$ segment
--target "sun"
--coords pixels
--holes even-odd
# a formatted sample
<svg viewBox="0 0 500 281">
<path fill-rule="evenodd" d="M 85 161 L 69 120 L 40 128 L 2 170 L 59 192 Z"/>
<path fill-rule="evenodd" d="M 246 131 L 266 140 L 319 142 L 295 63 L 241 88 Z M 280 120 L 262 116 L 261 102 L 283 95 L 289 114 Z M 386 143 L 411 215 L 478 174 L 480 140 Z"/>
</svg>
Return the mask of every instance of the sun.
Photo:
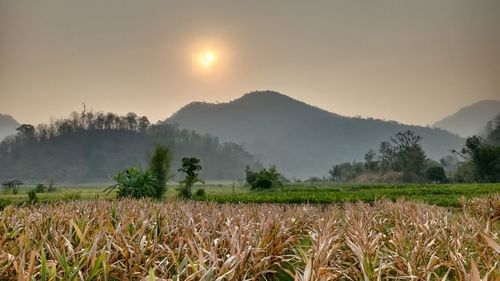
<svg viewBox="0 0 500 281">
<path fill-rule="evenodd" d="M 206 68 L 212 68 L 216 61 L 216 57 L 214 53 L 212 52 L 205 52 L 200 54 L 200 62 L 202 66 Z"/>
</svg>

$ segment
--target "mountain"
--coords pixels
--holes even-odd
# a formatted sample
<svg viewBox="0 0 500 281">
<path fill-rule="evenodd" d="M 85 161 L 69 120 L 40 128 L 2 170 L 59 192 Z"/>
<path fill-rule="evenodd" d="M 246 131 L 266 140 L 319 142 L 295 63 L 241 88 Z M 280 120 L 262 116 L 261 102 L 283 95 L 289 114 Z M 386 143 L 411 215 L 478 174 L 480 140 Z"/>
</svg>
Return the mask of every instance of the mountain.
<svg viewBox="0 0 500 281">
<path fill-rule="evenodd" d="M 12 117 L 13 116 L 0 114 L 0 141 L 1 141 L 7 136 L 16 134 L 16 129 L 21 125 Z"/>
<path fill-rule="evenodd" d="M 276 92 L 265 91 L 249 93 L 229 103 L 215 104 L 196 102 L 189 104 L 171 116 L 165 122 L 202 133 L 207 133 L 218 136 L 223 140 L 240 143 L 251 153 L 265 164 L 274 164 L 288 176 L 304 178 L 315 175 L 325 175 L 332 164 L 346 161 L 361 160 L 368 149 L 377 149 L 380 143 L 400 131 L 410 129 L 423 137 L 423 147 L 431 158 L 438 159 L 448 154 L 451 149 L 461 147 L 464 140 L 457 136 L 440 129 L 406 125 L 391 121 L 345 117 L 307 104 Z"/>
<path fill-rule="evenodd" d="M 172 170 L 174 174 L 180 166 L 182 158 L 195 156 L 201 159 L 202 169 L 200 174 L 203 179 L 243 179 L 245 166 L 262 167 L 239 144 L 219 142 L 218 138 L 206 134 L 202 135 L 192 131 L 182 130 L 175 126 L 162 124 L 150 125 L 145 116 L 138 119 L 134 115 L 118 116 L 111 113 L 106 114 L 87 112 L 84 117 L 69 118 L 49 124 L 43 124 L 36 127 L 25 127 L 17 138 L 8 138 L 0 144 L 0 180 L 15 178 L 25 183 L 34 183 L 54 181 L 58 184 L 89 183 L 99 183 L 110 182 L 117 172 L 128 167 L 148 167 L 147 158 L 153 151 L 156 144 L 170 145 L 174 155 Z M 174 180 L 178 180 L 180 175 L 178 174 Z"/>
<path fill-rule="evenodd" d="M 463 137 L 466 137 L 482 133 L 487 122 L 493 119 L 496 115 L 500 114 L 500 100 L 485 100 L 478 102 L 460 109 L 455 113 L 433 124 L 434 127 L 441 128 L 457 134 Z"/>
</svg>

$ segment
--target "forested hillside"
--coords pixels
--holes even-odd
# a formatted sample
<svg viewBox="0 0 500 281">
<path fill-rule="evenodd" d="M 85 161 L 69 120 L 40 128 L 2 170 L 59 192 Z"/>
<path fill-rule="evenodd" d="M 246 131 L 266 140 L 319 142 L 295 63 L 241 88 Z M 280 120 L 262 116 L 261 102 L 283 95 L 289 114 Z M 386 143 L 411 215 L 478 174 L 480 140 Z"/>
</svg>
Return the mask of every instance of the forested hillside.
<svg viewBox="0 0 500 281">
<path fill-rule="evenodd" d="M 80 114 L 75 112 L 70 118 L 59 120 L 50 124 L 41 124 L 36 127 L 26 124 L 20 125 L 17 136 L 8 138 L 0 144 L 0 179 L 15 178 L 28 182 L 49 181 L 75 183 L 110 181 L 116 172 L 126 167 L 141 165 L 145 168 L 147 157 L 154 148 L 154 144 L 165 144 L 173 148 L 174 154 L 173 171 L 178 169 L 181 157 L 195 156 L 201 159 L 203 167 L 202 176 L 207 179 L 242 179 L 245 165 L 258 166 L 251 155 L 239 145 L 232 143 L 222 143 L 215 137 L 206 134 L 202 135 L 188 130 L 180 130 L 176 126 L 163 124 L 151 125 L 146 117 L 139 117 L 132 112 L 123 117 L 112 113 L 102 113 L 84 112 Z"/>
</svg>

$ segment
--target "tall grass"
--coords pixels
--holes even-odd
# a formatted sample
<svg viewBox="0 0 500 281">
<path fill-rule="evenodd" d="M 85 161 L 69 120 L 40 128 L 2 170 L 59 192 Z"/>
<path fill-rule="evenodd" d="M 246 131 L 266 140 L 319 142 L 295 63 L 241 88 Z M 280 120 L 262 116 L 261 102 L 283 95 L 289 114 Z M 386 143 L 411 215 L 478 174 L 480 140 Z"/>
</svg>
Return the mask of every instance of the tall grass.
<svg viewBox="0 0 500 281">
<path fill-rule="evenodd" d="M 500 208 L 500 194 L 481 199 L 463 200 L 460 212 L 419 203 L 380 201 L 372 203 L 354 203 L 343 205 L 290 205 L 220 204 L 205 202 L 170 201 L 165 203 L 157 203 L 146 200 L 99 201 L 80 201 L 19 207 L 8 206 L 0 214 L 0 280 L 290 280 L 387 280 L 395 278 L 406 280 L 500 280 L 499 218 Z"/>
</svg>

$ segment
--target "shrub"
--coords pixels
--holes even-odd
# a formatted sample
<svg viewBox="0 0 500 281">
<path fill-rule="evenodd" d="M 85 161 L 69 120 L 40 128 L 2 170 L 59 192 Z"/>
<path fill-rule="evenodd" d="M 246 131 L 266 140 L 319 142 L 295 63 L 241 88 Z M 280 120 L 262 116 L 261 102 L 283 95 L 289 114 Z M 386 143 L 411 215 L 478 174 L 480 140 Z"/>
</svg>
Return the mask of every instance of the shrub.
<svg viewBox="0 0 500 281">
<path fill-rule="evenodd" d="M 439 166 L 432 166 L 434 167 L 429 167 L 426 171 L 426 177 L 428 181 L 433 182 L 442 183 L 447 181 L 447 178 L 443 167 Z"/>
<path fill-rule="evenodd" d="M 117 189 L 117 194 L 119 198 L 127 197 L 140 198 L 149 197 L 159 199 L 162 197 L 166 190 L 166 183 L 170 175 L 170 167 L 172 159 L 172 153 L 168 147 L 157 145 L 154 153 L 149 162 L 149 168 L 144 171 L 138 168 L 129 168 L 119 172 L 114 178 L 117 183 L 105 189 L 105 192 L 110 192 L 113 190 Z"/>
<path fill-rule="evenodd" d="M 268 169 L 263 169 L 258 172 L 254 172 L 247 168 L 246 171 L 246 175 L 247 183 L 250 185 L 251 189 L 269 189 L 273 187 L 282 187 L 283 185 L 280 179 L 280 173 L 278 173 L 275 166 L 272 166 Z"/>
<path fill-rule="evenodd" d="M 201 188 L 202 189 L 197 189 L 195 193 L 196 198 L 197 197 L 203 198 L 207 195 L 206 194 L 205 190 Z"/>
<path fill-rule="evenodd" d="M 36 194 L 36 190 L 30 190 L 28 193 L 28 201 L 30 204 L 34 204 L 38 202 L 38 198 Z"/>
<path fill-rule="evenodd" d="M 143 171 L 139 169 L 135 168 L 130 168 L 119 172 L 114 178 L 116 184 L 111 186 L 106 189 L 106 191 L 111 191 L 117 188 L 117 196 L 120 198 L 128 197 L 137 198 L 150 197 L 154 197 L 154 178 L 149 170 Z"/>
<path fill-rule="evenodd" d="M 37 184 L 35 188 L 35 192 L 38 193 L 43 193 L 47 191 L 47 186 L 43 184 Z"/>
<path fill-rule="evenodd" d="M 11 201 L 7 199 L 0 198 L 0 210 L 2 210 L 6 207 L 11 204 Z"/>
</svg>

